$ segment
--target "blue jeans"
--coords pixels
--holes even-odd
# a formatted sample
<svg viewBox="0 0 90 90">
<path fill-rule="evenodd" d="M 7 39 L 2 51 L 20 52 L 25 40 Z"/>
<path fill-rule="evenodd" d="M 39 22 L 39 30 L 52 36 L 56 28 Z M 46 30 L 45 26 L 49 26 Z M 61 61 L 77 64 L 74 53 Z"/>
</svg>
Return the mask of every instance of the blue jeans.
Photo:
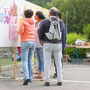
<svg viewBox="0 0 90 90">
<path fill-rule="evenodd" d="M 23 69 L 24 75 L 24 80 L 29 79 L 31 82 L 32 80 L 32 59 L 34 52 L 35 46 L 35 42 L 33 41 L 24 41 L 26 42 L 22 42 L 21 45 L 21 56 Z"/>
<path fill-rule="evenodd" d="M 43 72 L 44 70 L 44 65 L 43 52 L 43 48 L 42 47 L 40 48 L 36 48 L 37 55 L 38 61 L 38 70 L 39 72 Z"/>
</svg>

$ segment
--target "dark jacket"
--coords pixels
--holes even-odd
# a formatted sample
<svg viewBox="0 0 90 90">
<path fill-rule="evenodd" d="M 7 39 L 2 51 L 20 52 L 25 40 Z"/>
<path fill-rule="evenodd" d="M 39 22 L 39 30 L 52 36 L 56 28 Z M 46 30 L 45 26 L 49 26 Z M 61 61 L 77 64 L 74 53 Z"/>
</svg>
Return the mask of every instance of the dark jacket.
<svg viewBox="0 0 90 90">
<path fill-rule="evenodd" d="M 65 26 L 65 24 L 62 32 L 62 48 L 64 49 L 66 46 L 66 40 L 67 30 Z"/>
<path fill-rule="evenodd" d="M 53 42 L 46 37 L 45 33 L 49 32 L 50 25 L 50 21 L 47 19 L 43 20 L 42 20 L 40 24 L 39 30 L 38 31 L 39 35 L 39 39 L 42 41 L 44 41 L 44 43 L 54 43 L 56 42 Z M 64 27 L 63 20 L 60 20 L 60 29 L 62 33 Z M 50 17 L 52 20 L 56 20 L 58 19 L 54 16 Z M 56 43 L 60 43 L 62 41 L 63 40 L 61 40 Z"/>
</svg>

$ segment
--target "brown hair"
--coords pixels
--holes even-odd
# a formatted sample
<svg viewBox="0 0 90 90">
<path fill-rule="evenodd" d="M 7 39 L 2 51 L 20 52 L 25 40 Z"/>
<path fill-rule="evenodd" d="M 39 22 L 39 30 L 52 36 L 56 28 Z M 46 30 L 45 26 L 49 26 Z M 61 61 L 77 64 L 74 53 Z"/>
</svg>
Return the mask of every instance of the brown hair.
<svg viewBox="0 0 90 90">
<path fill-rule="evenodd" d="M 41 11 L 37 11 L 36 14 L 39 18 L 39 19 L 43 19 L 41 20 L 45 19 L 45 17 Z"/>
<path fill-rule="evenodd" d="M 30 9 L 28 9 L 24 11 L 24 14 L 26 18 L 31 18 L 33 15 L 33 11 Z"/>
</svg>

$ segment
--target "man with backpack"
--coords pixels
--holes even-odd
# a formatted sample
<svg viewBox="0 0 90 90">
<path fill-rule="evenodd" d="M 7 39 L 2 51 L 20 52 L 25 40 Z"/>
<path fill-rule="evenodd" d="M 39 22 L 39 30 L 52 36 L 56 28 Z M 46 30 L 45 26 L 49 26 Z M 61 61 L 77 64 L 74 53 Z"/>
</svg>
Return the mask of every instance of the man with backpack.
<svg viewBox="0 0 90 90">
<path fill-rule="evenodd" d="M 65 23 L 64 26 L 62 33 L 62 60 L 61 58 L 62 64 L 62 70 L 63 68 L 63 61 L 64 49 L 66 46 L 66 37 L 67 33 Z M 53 78 L 56 78 L 57 76 L 57 68 L 55 63 L 55 59 L 54 61 L 55 71 Z M 60 11 L 59 13 L 58 11 L 57 18 L 61 20 L 62 20 L 63 23 L 63 21 L 61 17 L 62 16 Z"/>
<path fill-rule="evenodd" d="M 44 61 L 44 71 L 45 79 L 46 83 L 45 81 L 45 86 L 50 86 L 50 70 L 51 56 L 53 53 L 53 57 L 54 57 L 57 69 L 57 85 L 61 86 L 62 84 L 62 65 L 61 61 L 62 55 L 62 34 L 63 26 L 63 22 L 58 19 L 57 19 L 56 15 L 57 17 L 58 10 L 55 8 L 51 8 L 49 11 L 49 19 L 44 19 L 46 20 L 41 21 L 40 26 L 38 31 L 40 40 L 41 40 L 42 43 L 43 41 L 43 45 Z"/>
</svg>

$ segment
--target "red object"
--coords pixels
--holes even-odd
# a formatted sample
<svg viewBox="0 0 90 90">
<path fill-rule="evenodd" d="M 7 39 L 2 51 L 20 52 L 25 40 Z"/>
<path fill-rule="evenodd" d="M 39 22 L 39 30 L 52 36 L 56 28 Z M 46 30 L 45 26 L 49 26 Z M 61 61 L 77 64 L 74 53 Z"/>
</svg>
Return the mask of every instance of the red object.
<svg viewBox="0 0 90 90">
<path fill-rule="evenodd" d="M 74 45 L 77 46 L 77 44 Z"/>
<path fill-rule="evenodd" d="M 86 42 L 85 41 L 84 46 L 86 46 Z"/>
<path fill-rule="evenodd" d="M 18 53 L 21 54 L 21 47 L 17 47 Z"/>
</svg>

